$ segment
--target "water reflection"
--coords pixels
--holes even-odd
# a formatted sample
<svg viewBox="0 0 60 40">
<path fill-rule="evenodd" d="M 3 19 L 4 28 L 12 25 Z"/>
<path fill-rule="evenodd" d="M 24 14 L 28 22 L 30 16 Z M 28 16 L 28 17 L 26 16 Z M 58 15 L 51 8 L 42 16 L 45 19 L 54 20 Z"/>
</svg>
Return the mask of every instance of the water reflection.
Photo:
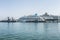
<svg viewBox="0 0 60 40">
<path fill-rule="evenodd" d="M 36 33 L 37 31 L 38 23 L 25 23 L 23 27 L 26 29 L 21 30 L 27 33 Z M 22 23 L 22 25 L 23 25 L 23 24 Z"/>
<path fill-rule="evenodd" d="M 59 35 L 58 32 L 59 34 L 58 29 L 58 23 L 44 23 L 44 25 L 45 37 L 46 40 L 58 40 L 59 39 Z"/>
<path fill-rule="evenodd" d="M 47 33 L 48 35 L 48 29 L 47 31 L 48 27 L 47 23 L 44 23 L 44 33 L 45 31 L 44 35 L 44 39 L 47 40 L 48 40 L 47 37 L 48 39 L 47 35 L 48 37 Z"/>
<path fill-rule="evenodd" d="M 0 39 L 3 40 L 1 39 L 6 40 L 11 40 L 9 39 L 14 40 L 60 40 L 59 28 L 58 24 L 59 25 L 58 23 L 0 23 Z M 3 34 L 4 34 L 4 35 L 3 36 Z"/>
</svg>

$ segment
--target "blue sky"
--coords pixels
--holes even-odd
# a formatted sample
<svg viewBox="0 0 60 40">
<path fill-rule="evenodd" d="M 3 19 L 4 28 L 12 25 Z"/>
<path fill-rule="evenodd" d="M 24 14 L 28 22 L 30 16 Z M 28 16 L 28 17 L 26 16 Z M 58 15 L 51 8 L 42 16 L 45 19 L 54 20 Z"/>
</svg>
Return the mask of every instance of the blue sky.
<svg viewBox="0 0 60 40">
<path fill-rule="evenodd" d="M 39 15 L 44 14 L 46 12 L 48 12 L 48 14 L 56 15 L 60 15 L 60 0 L 0 0 L 0 19 L 1 19 L 5 18 L 9 16 L 10 17 L 18 18 L 25 15 L 32 15 L 36 13 Z"/>
</svg>

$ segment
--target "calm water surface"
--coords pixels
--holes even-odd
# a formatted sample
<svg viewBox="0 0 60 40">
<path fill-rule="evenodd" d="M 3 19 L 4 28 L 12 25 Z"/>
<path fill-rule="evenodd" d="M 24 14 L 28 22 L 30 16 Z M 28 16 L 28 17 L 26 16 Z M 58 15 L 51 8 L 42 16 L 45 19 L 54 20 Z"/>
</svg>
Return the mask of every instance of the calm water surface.
<svg viewBox="0 0 60 40">
<path fill-rule="evenodd" d="M 60 23 L 0 23 L 0 40 L 60 40 Z"/>
</svg>

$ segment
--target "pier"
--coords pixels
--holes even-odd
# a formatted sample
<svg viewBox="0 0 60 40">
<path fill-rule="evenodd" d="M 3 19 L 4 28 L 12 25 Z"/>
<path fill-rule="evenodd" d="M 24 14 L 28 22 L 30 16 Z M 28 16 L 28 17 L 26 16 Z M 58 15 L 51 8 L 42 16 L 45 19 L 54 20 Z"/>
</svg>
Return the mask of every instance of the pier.
<svg viewBox="0 0 60 40">
<path fill-rule="evenodd" d="M 12 18 L 12 20 L 8 17 L 7 16 L 7 20 L 1 20 L 0 22 L 8 22 L 8 23 L 12 22 L 16 22 L 17 21 Z"/>
</svg>

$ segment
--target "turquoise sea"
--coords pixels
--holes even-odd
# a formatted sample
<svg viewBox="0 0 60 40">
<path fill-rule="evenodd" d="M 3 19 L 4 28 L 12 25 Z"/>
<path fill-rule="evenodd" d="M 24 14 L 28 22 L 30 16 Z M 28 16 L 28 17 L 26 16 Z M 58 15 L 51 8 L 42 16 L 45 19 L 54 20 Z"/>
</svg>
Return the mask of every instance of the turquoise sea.
<svg viewBox="0 0 60 40">
<path fill-rule="evenodd" d="M 18 22 L 14 23 L 2 23 L 1 21 L 0 26 L 0 40 L 60 40 L 60 23 L 22 23 Z"/>
</svg>

